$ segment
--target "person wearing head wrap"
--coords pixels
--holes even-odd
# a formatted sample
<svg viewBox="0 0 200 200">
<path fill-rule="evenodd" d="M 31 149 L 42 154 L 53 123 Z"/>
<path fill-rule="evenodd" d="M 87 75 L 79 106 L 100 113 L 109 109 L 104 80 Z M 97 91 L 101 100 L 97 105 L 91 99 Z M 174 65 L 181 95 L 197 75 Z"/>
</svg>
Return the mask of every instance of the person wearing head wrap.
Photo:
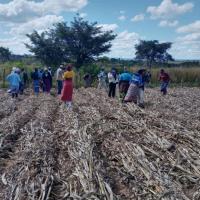
<svg viewBox="0 0 200 200">
<path fill-rule="evenodd" d="M 64 82 L 64 83 L 61 96 L 61 100 L 66 104 L 68 108 L 71 108 L 72 104 L 73 88 L 73 81 L 75 74 L 73 70 L 72 69 L 72 65 L 68 65 L 67 68 L 67 69 L 63 76 Z"/>
<path fill-rule="evenodd" d="M 18 97 L 19 89 L 21 80 L 18 72 L 19 72 L 16 68 L 15 71 L 13 71 L 7 76 L 6 80 L 9 82 L 10 86 L 10 91 L 12 95 L 12 98 Z"/>
<path fill-rule="evenodd" d="M 31 78 L 33 81 L 33 89 L 35 94 L 38 95 L 39 94 L 40 84 L 40 76 L 38 68 L 35 68 L 34 72 L 31 73 Z"/>
<path fill-rule="evenodd" d="M 128 71 L 126 67 L 124 67 L 124 72 L 119 75 L 119 89 L 120 99 L 123 103 L 124 99 L 124 96 L 125 98 L 127 92 L 130 85 L 130 83 L 132 76 Z"/>
<path fill-rule="evenodd" d="M 46 67 L 45 69 L 42 76 L 43 84 L 44 92 L 49 93 L 50 93 L 50 92 L 52 85 L 52 77 L 50 73 Z"/>
<path fill-rule="evenodd" d="M 113 97 L 114 99 L 116 92 L 116 86 L 118 82 L 118 80 L 117 73 L 115 68 L 112 68 L 110 72 L 108 74 L 109 90 L 108 96 L 111 97 Z"/>
<path fill-rule="evenodd" d="M 106 74 L 104 69 L 103 67 L 98 75 L 98 81 L 99 81 L 98 85 L 98 89 L 105 89 L 107 91 L 106 76 Z"/>
<path fill-rule="evenodd" d="M 130 85 L 127 93 L 124 99 L 124 102 L 134 102 L 134 103 L 139 105 L 140 107 L 144 108 L 144 92 L 142 92 L 144 87 L 145 81 L 144 83 L 144 78 L 146 70 L 145 69 L 141 69 L 136 73 L 134 73 L 130 82 Z"/>
</svg>

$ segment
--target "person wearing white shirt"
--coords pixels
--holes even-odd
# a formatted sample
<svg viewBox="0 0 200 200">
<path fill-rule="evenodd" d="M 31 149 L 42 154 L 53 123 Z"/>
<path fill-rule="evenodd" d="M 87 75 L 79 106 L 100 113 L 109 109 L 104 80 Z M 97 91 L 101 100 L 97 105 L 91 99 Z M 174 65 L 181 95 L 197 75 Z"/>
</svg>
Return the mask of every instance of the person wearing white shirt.
<svg viewBox="0 0 200 200">
<path fill-rule="evenodd" d="M 109 89 L 109 91 L 108 96 L 111 97 L 115 98 L 116 90 L 116 86 L 118 82 L 118 79 L 116 70 L 113 68 L 112 69 L 108 74 Z"/>
<path fill-rule="evenodd" d="M 59 65 L 61 66 L 57 69 L 56 74 L 57 88 L 58 92 L 57 92 L 59 96 L 61 94 L 63 86 L 63 76 L 64 70 L 63 69 L 63 65 Z"/>
</svg>

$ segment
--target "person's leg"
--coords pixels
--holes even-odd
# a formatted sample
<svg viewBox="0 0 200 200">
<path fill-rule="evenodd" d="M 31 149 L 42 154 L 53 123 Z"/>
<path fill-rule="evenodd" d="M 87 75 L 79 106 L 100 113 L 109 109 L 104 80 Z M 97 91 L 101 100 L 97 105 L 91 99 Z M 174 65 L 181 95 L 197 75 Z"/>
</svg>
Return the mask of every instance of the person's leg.
<svg viewBox="0 0 200 200">
<path fill-rule="evenodd" d="M 112 93 L 112 83 L 109 83 L 109 92 L 108 96 L 111 97 Z"/>
<path fill-rule="evenodd" d="M 138 100 L 139 104 L 140 107 L 144 108 L 144 91 L 141 87 L 139 90 Z"/>
<path fill-rule="evenodd" d="M 112 97 L 115 98 L 116 92 L 116 85 L 117 84 L 113 83 L 112 93 Z"/>
<path fill-rule="evenodd" d="M 104 79 L 103 83 L 103 87 L 106 91 L 107 93 L 108 91 L 108 89 L 106 81 Z"/>
<path fill-rule="evenodd" d="M 57 94 L 60 95 L 61 93 L 61 83 L 60 82 L 62 81 L 58 80 L 57 81 Z"/>
<path fill-rule="evenodd" d="M 59 94 L 61 94 L 63 86 L 63 83 L 60 79 L 59 84 Z"/>
<path fill-rule="evenodd" d="M 98 88 L 99 89 L 103 88 L 102 87 L 101 82 L 99 79 Z"/>
</svg>

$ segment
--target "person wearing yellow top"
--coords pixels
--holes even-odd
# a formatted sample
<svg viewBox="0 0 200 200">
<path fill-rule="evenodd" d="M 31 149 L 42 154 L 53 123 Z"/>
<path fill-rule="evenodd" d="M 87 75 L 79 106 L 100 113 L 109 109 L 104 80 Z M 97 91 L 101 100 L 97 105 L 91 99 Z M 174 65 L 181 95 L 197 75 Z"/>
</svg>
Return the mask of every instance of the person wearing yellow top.
<svg viewBox="0 0 200 200">
<path fill-rule="evenodd" d="M 71 108 L 72 104 L 73 88 L 73 79 L 75 75 L 74 71 L 72 70 L 72 66 L 70 65 L 68 65 L 67 69 L 63 76 L 64 81 L 64 85 L 62 91 L 61 100 L 66 104 L 68 108 Z"/>
</svg>

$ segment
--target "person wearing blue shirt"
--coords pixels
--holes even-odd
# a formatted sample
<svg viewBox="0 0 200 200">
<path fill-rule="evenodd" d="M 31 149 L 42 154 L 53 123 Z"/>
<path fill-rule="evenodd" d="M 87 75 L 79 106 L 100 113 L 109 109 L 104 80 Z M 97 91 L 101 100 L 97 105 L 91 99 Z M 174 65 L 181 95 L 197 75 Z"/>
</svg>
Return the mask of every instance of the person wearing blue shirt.
<svg viewBox="0 0 200 200">
<path fill-rule="evenodd" d="M 139 105 L 140 107 L 144 108 L 144 92 L 145 78 L 146 70 L 145 69 L 141 69 L 136 73 L 134 73 L 130 82 L 130 85 L 127 93 L 124 100 L 126 102 L 134 102 L 134 103 Z"/>
<path fill-rule="evenodd" d="M 124 99 L 124 97 L 125 97 L 129 87 L 131 79 L 132 79 L 132 75 L 126 70 L 121 74 L 119 76 L 119 87 L 120 99 L 123 103 Z"/>
<path fill-rule="evenodd" d="M 37 68 L 35 68 L 34 72 L 31 73 L 31 77 L 33 81 L 33 86 L 34 92 L 38 97 L 40 85 L 40 76 L 39 72 Z"/>
<path fill-rule="evenodd" d="M 6 79 L 9 83 L 10 84 L 10 88 L 12 96 L 12 98 L 18 97 L 19 88 L 21 80 L 18 72 L 19 72 L 16 68 L 15 71 L 11 72 L 7 77 Z"/>
</svg>

